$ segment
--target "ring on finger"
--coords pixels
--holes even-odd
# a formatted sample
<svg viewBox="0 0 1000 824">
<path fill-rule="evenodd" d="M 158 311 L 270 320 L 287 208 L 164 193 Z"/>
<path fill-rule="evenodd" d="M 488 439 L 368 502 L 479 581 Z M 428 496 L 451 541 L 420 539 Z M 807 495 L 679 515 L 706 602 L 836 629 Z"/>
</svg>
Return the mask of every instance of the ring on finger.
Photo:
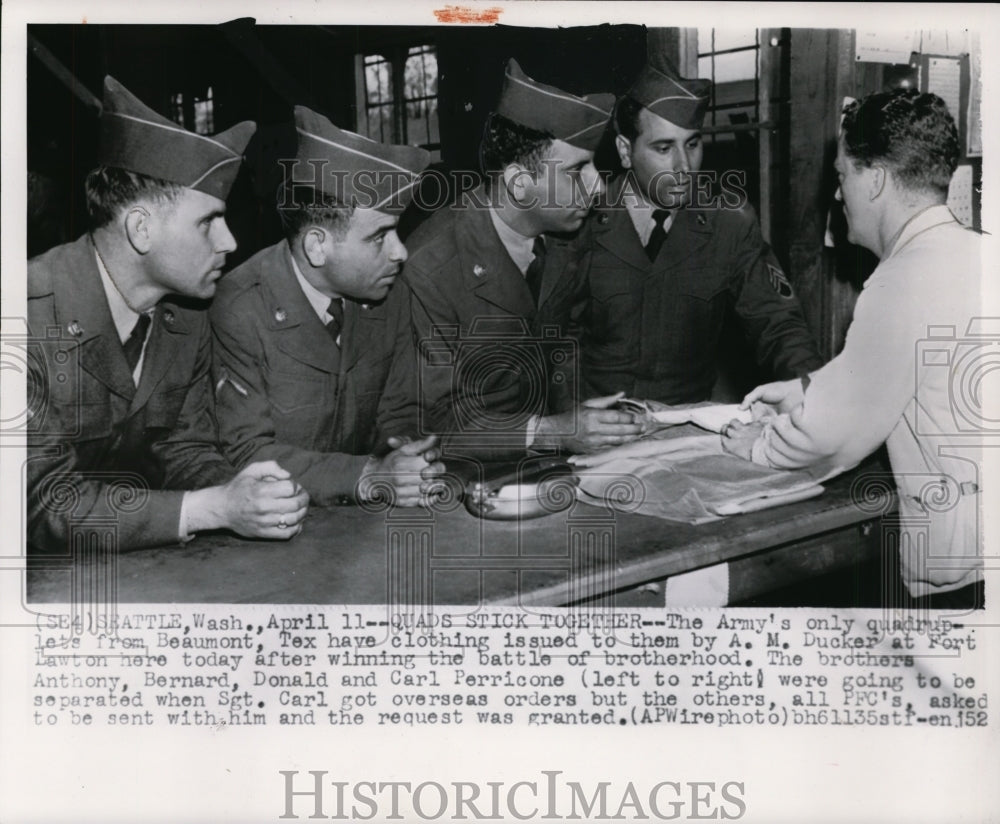
<svg viewBox="0 0 1000 824">
<path fill-rule="evenodd" d="M 278 522 L 277 527 L 282 530 L 287 528 L 287 524 L 285 520 L 284 516 L 281 516 Z"/>
</svg>

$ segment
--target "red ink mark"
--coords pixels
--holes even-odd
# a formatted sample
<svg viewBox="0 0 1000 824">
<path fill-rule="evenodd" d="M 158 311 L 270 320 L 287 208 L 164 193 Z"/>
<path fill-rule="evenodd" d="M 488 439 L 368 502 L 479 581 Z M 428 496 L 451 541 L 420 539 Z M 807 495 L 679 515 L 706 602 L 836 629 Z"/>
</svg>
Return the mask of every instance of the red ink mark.
<svg viewBox="0 0 1000 824">
<path fill-rule="evenodd" d="M 480 10 L 474 10 L 468 7 L 448 5 L 433 12 L 438 21 L 442 23 L 479 23 L 492 24 L 497 23 L 503 7 L 491 7 Z"/>
</svg>

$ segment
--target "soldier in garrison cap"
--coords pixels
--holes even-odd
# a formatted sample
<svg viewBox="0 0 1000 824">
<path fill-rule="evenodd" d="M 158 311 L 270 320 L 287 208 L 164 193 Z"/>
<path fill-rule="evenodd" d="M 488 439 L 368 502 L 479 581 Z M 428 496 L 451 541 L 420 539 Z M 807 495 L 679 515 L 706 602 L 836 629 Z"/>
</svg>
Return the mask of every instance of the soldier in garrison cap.
<svg viewBox="0 0 1000 824">
<path fill-rule="evenodd" d="M 217 451 L 209 381 L 211 339 L 206 312 L 189 300 L 212 298 L 227 254 L 236 248 L 224 217 L 226 199 L 256 125 L 246 121 L 212 137 L 191 133 L 153 111 L 111 77 L 105 78 L 99 165 L 87 176 L 86 189 L 91 231 L 28 262 L 28 324 L 40 350 L 29 375 L 30 412 L 28 478 L 28 543 L 31 551 L 67 555 L 80 538 L 113 525 L 119 550 L 183 541 L 203 530 L 226 528 L 247 536 L 285 539 L 300 531 L 309 498 L 283 468 L 272 462 L 250 466 L 240 473 Z"/>
<path fill-rule="evenodd" d="M 628 396 L 674 404 L 709 400 L 716 382 L 721 338 L 727 315 L 736 314 L 761 369 L 774 378 L 799 377 L 822 363 L 788 279 L 765 241 L 741 187 L 732 186 L 715 193 L 698 179 L 703 153 L 701 129 L 709 101 L 710 81 L 681 78 L 670 65 L 661 69 L 647 64 L 617 106 L 615 114 L 615 144 L 624 172 L 609 184 L 606 200 L 595 209 L 588 223 L 589 266 L 581 348 L 584 391 L 601 394 L 624 391 Z"/>
<path fill-rule="evenodd" d="M 328 119 L 300 105 L 294 110 L 298 145 L 295 163 L 283 163 L 285 179 L 279 192 L 278 210 L 287 238 L 257 254 L 225 277 L 211 310 L 215 343 L 213 368 L 220 440 L 227 455 L 238 466 L 265 459 L 277 461 L 296 475 L 315 502 L 328 505 L 386 496 L 400 506 L 426 503 L 443 471 L 433 437 L 417 438 L 416 369 L 407 287 L 395 280 L 408 254 L 396 233 L 397 221 L 430 157 L 424 149 L 383 144 L 335 127 Z"/>
<path fill-rule="evenodd" d="M 527 448 L 585 451 L 633 439 L 640 432 L 631 415 L 608 408 L 616 399 L 595 399 L 578 405 L 574 344 L 566 338 L 568 317 L 582 273 L 576 234 L 602 187 L 592 156 L 606 128 L 613 98 L 605 94 L 579 97 L 527 77 L 514 59 L 509 61 L 497 110 L 489 116 L 481 147 L 485 184 L 465 194 L 458 205 L 435 213 L 408 241 L 411 254 L 404 274 L 413 291 L 413 313 L 421 362 L 421 408 L 425 429 L 444 435 L 443 448 L 474 457 L 498 458 L 524 453 Z"/>
</svg>

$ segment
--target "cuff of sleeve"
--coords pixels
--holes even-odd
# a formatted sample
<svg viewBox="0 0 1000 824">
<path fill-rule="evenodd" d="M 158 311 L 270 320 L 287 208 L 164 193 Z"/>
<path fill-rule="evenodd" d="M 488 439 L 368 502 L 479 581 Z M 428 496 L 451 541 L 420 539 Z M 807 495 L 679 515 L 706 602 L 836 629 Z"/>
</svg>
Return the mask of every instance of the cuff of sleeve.
<svg viewBox="0 0 1000 824">
<path fill-rule="evenodd" d="M 526 432 L 526 441 L 525 445 L 526 449 L 530 449 L 534 442 L 536 433 L 540 420 L 541 416 L 537 415 L 532 415 L 527 423 Z"/>
<path fill-rule="evenodd" d="M 182 497 L 179 517 L 178 538 L 180 543 L 185 544 L 191 541 L 195 536 L 188 531 L 187 508 L 189 492 L 184 492 Z"/>
<path fill-rule="evenodd" d="M 767 450 L 771 429 L 770 418 L 764 422 L 764 426 L 760 434 L 753 444 L 750 456 L 751 461 L 756 464 L 768 467 L 773 467 L 767 457 Z"/>
<path fill-rule="evenodd" d="M 374 455 L 361 456 L 360 467 L 356 475 L 356 481 L 353 488 L 353 496 L 342 496 L 334 502 L 341 505 L 349 503 L 365 501 L 372 498 L 372 493 L 378 494 L 380 480 L 377 476 L 371 477 L 380 460 Z"/>
</svg>

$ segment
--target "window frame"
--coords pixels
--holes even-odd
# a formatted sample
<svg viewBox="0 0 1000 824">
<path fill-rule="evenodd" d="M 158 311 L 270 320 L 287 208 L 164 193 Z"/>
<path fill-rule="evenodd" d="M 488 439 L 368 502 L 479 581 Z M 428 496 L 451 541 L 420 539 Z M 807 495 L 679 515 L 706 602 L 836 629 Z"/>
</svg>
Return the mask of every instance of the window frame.
<svg viewBox="0 0 1000 824">
<path fill-rule="evenodd" d="M 698 28 L 685 28 L 680 31 L 679 54 L 682 76 L 699 77 L 699 59 L 705 57 L 714 58 L 721 54 L 756 51 L 757 57 L 754 78 L 754 100 L 738 102 L 754 108 L 754 116 L 749 123 L 719 123 L 716 114 L 737 104 L 725 104 L 721 109 L 716 106 L 716 87 L 713 76 L 712 94 L 703 134 L 714 140 L 716 135 L 751 131 L 758 136 L 759 216 L 762 233 L 768 243 L 775 244 L 781 229 L 776 222 L 787 206 L 787 173 L 781 154 L 782 143 L 787 142 L 789 93 L 787 72 L 790 53 L 790 30 L 777 28 L 756 28 L 755 45 L 713 50 L 714 43 L 699 44 Z"/>
<path fill-rule="evenodd" d="M 437 43 L 426 38 L 416 41 L 382 47 L 376 47 L 355 54 L 354 59 L 356 100 L 355 111 L 355 130 L 360 134 L 370 137 L 370 110 L 391 106 L 391 135 L 380 130 L 378 139 L 400 145 L 415 145 L 439 155 L 441 150 L 439 109 L 440 101 L 440 91 L 411 98 L 406 97 L 405 78 L 405 68 L 411 51 L 416 50 L 418 55 L 432 52 L 437 60 Z M 438 141 L 411 143 L 409 134 L 407 106 L 414 103 L 423 103 L 433 99 L 436 104 L 434 117 L 438 118 Z M 392 101 L 373 103 L 369 100 L 366 77 L 367 61 L 373 57 L 381 58 L 376 62 L 383 62 L 389 67 Z"/>
</svg>

